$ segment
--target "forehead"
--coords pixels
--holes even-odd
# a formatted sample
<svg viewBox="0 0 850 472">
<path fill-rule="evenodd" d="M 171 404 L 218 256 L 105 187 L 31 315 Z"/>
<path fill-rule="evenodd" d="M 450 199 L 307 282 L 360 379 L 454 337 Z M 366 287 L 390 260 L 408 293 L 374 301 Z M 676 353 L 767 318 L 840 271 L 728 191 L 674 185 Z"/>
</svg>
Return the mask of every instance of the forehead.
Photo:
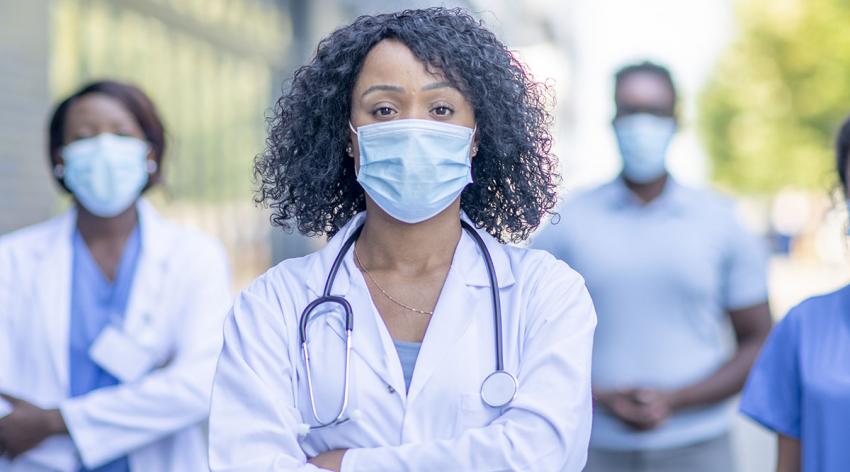
<svg viewBox="0 0 850 472">
<path fill-rule="evenodd" d="M 354 89 L 359 89 L 377 83 L 407 86 L 416 89 L 423 85 L 439 81 L 445 80 L 443 73 L 438 70 L 429 70 L 425 63 L 418 59 L 404 43 L 394 39 L 385 39 L 376 44 L 366 56 Z"/>
<path fill-rule="evenodd" d="M 646 72 L 634 72 L 623 77 L 617 86 L 615 95 L 615 99 L 618 105 L 642 106 L 654 108 L 672 108 L 675 104 L 675 100 L 669 83 L 662 77 L 656 73 Z"/>
<path fill-rule="evenodd" d="M 66 117 L 66 126 L 83 124 L 112 123 L 125 123 L 136 124 L 136 119 L 123 103 L 117 99 L 105 94 L 99 93 L 91 93 L 78 98 L 69 106 Z"/>
</svg>

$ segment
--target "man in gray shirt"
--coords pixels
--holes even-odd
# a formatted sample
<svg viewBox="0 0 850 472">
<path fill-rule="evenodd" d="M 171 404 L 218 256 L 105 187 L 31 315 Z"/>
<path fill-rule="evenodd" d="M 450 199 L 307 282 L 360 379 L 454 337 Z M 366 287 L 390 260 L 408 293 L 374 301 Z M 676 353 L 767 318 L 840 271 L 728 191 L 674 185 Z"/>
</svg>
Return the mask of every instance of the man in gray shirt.
<svg viewBox="0 0 850 472">
<path fill-rule="evenodd" d="M 561 222 L 546 227 L 533 243 L 566 262 L 584 276 L 598 313 L 592 372 L 595 407 L 588 471 L 651 471 L 726 472 L 734 469 L 728 434 L 731 417 L 729 398 L 739 392 L 771 324 L 766 285 L 766 254 L 759 240 L 743 228 L 737 218 L 732 202 L 710 191 L 688 188 L 675 181 L 666 171 L 667 148 L 676 130 L 676 91 L 668 69 L 646 62 L 625 67 L 616 74 L 614 126 L 624 170 L 614 181 L 572 197 L 560 208 Z"/>
</svg>

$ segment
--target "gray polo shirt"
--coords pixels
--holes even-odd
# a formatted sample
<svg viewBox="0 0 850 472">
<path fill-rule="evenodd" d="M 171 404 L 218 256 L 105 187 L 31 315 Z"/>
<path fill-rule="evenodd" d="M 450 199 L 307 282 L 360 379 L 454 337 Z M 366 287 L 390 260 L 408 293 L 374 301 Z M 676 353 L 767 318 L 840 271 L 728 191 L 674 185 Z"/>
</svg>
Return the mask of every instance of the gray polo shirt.
<svg viewBox="0 0 850 472">
<path fill-rule="evenodd" d="M 688 385 L 707 377 L 729 358 L 734 347 L 727 311 L 752 306 L 766 301 L 766 251 L 761 241 L 741 226 L 731 201 L 712 192 L 684 187 L 670 178 L 661 196 L 644 206 L 620 179 L 575 196 L 560 208 L 561 222 L 548 226 L 534 239 L 533 246 L 550 252 L 576 269 L 585 279 L 598 314 L 593 355 L 592 380 L 595 388 L 643 387 L 673 389 Z M 637 433 L 601 410 L 595 410 L 591 446 L 612 449 L 656 449 L 682 446 L 718 436 L 729 429 L 729 402 L 679 413 L 655 430 Z"/>
</svg>

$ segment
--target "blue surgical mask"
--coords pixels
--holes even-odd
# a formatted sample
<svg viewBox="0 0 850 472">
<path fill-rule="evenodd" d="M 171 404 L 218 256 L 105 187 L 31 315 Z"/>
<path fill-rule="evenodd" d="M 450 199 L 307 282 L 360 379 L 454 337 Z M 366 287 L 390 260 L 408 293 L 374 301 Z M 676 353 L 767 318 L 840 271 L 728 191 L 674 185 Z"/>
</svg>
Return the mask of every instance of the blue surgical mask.
<svg viewBox="0 0 850 472">
<path fill-rule="evenodd" d="M 676 131 L 676 123 L 672 117 L 665 117 L 644 113 L 625 116 L 617 119 L 614 123 L 614 128 L 623 164 L 623 173 L 626 178 L 637 183 L 647 183 L 659 178 L 666 173 L 666 158 L 669 145 Z"/>
<path fill-rule="evenodd" d="M 395 219 L 408 223 L 416 223 L 430 219 L 445 209 L 457 199 L 466 185 L 472 182 L 470 149 L 475 129 L 429 120 L 404 119 L 361 126 L 354 132 L 358 135 L 360 163 L 357 179 L 368 195 L 378 206 Z"/>
<path fill-rule="evenodd" d="M 146 142 L 135 138 L 103 133 L 91 138 L 78 140 L 64 147 L 61 152 L 64 161 L 63 176 L 64 182 L 81 205 L 94 215 L 107 218 L 116 216 L 128 208 L 136 201 L 147 182 L 149 169 L 146 157 L 150 148 Z"/>
</svg>

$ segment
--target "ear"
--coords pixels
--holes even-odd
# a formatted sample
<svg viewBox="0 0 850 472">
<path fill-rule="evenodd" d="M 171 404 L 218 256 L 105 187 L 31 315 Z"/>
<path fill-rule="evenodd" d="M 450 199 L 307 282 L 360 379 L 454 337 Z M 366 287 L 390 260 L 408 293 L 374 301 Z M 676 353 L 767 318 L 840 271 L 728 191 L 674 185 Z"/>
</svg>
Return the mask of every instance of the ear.
<svg viewBox="0 0 850 472">
<path fill-rule="evenodd" d="M 348 128 L 348 139 L 345 152 L 348 157 L 354 158 L 359 150 L 359 144 L 357 140 L 358 136 L 349 119 Z"/>
<path fill-rule="evenodd" d="M 476 130 L 473 135 L 471 148 L 470 153 L 470 157 L 472 158 L 476 157 L 477 154 L 479 150 L 480 137 L 479 132 L 476 127 Z"/>
<path fill-rule="evenodd" d="M 64 176 L 64 161 L 59 150 L 57 150 L 51 153 L 50 161 L 51 167 L 51 172 L 56 178 L 61 180 Z"/>
</svg>

